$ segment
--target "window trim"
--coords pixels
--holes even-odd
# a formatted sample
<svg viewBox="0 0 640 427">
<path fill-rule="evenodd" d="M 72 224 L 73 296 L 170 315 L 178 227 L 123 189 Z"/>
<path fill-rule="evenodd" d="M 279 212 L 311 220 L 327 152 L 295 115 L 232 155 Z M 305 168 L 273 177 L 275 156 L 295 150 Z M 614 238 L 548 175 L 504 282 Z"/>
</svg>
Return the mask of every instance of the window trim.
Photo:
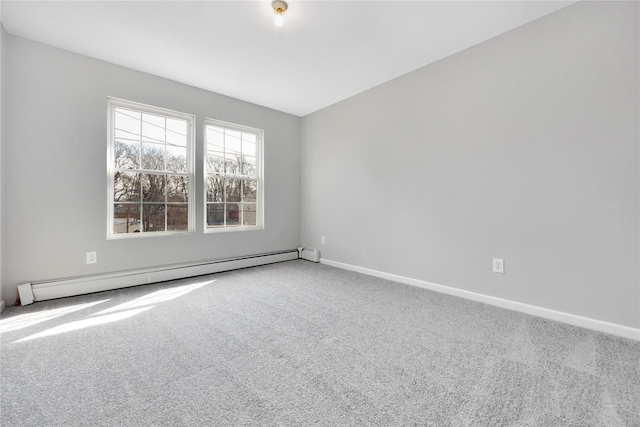
<svg viewBox="0 0 640 427">
<path fill-rule="evenodd" d="M 107 97 L 107 222 L 107 240 L 130 239 L 195 234 L 196 224 L 196 192 L 195 149 L 196 145 L 195 132 L 196 115 L 195 115 L 113 97 Z M 116 170 L 114 161 L 115 139 L 114 129 L 115 123 L 114 113 L 117 107 L 134 110 L 139 112 L 164 116 L 187 121 L 187 171 L 174 174 L 178 175 L 185 175 L 189 178 L 187 207 L 188 211 L 187 222 L 188 220 L 187 230 L 180 230 L 133 233 L 113 233 L 114 199 L 114 175 Z M 166 171 L 155 171 L 161 174 L 172 175 Z"/>
<path fill-rule="evenodd" d="M 203 129 L 203 154 L 202 158 L 203 176 L 202 182 L 203 184 L 203 221 L 204 233 L 217 233 L 240 232 L 262 230 L 265 228 L 264 217 L 264 130 L 210 118 L 205 118 Z M 257 183 L 256 214 L 256 226 L 210 227 L 207 225 L 207 179 L 215 174 L 207 173 L 207 133 L 206 128 L 210 125 L 220 127 L 227 129 L 256 134 L 258 139 L 256 145 L 256 167 L 257 171 L 256 176 Z M 238 178 L 243 178 L 239 175 Z"/>
</svg>

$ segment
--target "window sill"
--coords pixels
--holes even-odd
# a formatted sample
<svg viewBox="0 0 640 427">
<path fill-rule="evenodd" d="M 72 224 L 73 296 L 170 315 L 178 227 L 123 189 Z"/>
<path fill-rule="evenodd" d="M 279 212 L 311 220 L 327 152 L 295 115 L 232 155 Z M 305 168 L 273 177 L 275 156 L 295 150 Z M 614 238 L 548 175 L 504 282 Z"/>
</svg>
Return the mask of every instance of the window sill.
<svg viewBox="0 0 640 427">
<path fill-rule="evenodd" d="M 107 240 L 135 239 L 155 237 L 181 236 L 188 235 L 194 235 L 196 231 L 190 230 L 192 231 L 181 231 L 159 232 L 149 232 L 133 233 L 111 234 L 107 234 Z"/>
<path fill-rule="evenodd" d="M 237 226 L 239 227 L 222 227 L 218 228 L 212 227 L 205 227 L 204 232 L 206 234 L 226 233 L 233 232 L 238 232 L 255 231 L 264 230 L 264 226 L 247 226 L 243 227 Z"/>
</svg>

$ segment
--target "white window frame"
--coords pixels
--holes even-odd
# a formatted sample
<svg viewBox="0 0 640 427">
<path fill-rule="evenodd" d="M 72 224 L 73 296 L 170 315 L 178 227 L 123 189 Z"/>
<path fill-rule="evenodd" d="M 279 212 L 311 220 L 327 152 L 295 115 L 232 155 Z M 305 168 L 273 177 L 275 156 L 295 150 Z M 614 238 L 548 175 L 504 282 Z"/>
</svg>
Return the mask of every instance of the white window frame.
<svg viewBox="0 0 640 427">
<path fill-rule="evenodd" d="M 203 169 L 203 224 L 205 233 L 219 233 L 248 231 L 264 229 L 264 130 L 208 118 L 205 118 L 204 122 L 203 145 L 203 157 L 202 161 Z M 241 175 L 232 175 L 208 173 L 207 168 L 208 149 L 207 132 L 206 130 L 209 125 L 241 132 L 252 133 L 256 135 L 256 176 L 257 186 L 256 209 L 256 225 L 244 225 L 242 224 L 235 226 L 213 227 L 208 225 L 207 210 L 208 203 L 207 192 L 207 181 L 209 177 L 227 178 L 231 177 L 246 178 Z"/>
<path fill-rule="evenodd" d="M 131 101 L 115 98 L 109 96 L 107 100 L 108 108 L 107 122 L 108 126 L 107 159 L 107 204 L 108 208 L 107 219 L 107 239 L 122 239 L 155 237 L 191 234 L 195 234 L 195 214 L 196 208 L 195 201 L 196 197 L 195 186 L 196 179 L 195 174 L 195 115 L 175 111 Z M 114 233 L 114 191 L 114 176 L 117 170 L 114 157 L 115 145 L 115 110 L 119 107 L 142 113 L 146 113 L 178 119 L 187 121 L 187 147 L 186 172 L 173 172 L 136 169 L 125 169 L 135 173 L 149 173 L 188 177 L 188 197 L 187 201 L 188 217 L 188 223 L 187 230 L 181 230 L 128 233 Z M 165 211 L 165 227 L 166 225 L 166 209 Z M 141 208 L 143 203 L 141 200 Z"/>
</svg>

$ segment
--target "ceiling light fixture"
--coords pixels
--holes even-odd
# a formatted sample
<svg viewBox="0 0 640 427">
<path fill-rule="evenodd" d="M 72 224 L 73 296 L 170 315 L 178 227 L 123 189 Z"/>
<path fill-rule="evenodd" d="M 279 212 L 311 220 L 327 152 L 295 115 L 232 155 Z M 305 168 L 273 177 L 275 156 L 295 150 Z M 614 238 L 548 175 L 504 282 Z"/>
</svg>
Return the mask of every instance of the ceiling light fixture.
<svg viewBox="0 0 640 427">
<path fill-rule="evenodd" d="M 272 7 L 276 16 L 275 21 L 275 25 L 280 28 L 283 24 L 283 15 L 286 11 L 288 6 L 286 2 L 278 0 L 272 2 Z"/>
</svg>

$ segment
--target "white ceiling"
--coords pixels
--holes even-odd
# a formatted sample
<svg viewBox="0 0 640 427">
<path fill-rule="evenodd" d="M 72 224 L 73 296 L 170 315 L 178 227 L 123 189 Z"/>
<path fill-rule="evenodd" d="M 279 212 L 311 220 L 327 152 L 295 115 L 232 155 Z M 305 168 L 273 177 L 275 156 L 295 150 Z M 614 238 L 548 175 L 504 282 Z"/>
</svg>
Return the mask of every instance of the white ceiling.
<svg viewBox="0 0 640 427">
<path fill-rule="evenodd" d="M 576 1 L 369 1 L 289 0 L 284 25 L 275 28 L 271 1 L 21 1 L 1 0 L 1 19 L 6 32 L 57 47 L 296 115 L 303 116 L 491 38 L 567 6 Z"/>
</svg>

